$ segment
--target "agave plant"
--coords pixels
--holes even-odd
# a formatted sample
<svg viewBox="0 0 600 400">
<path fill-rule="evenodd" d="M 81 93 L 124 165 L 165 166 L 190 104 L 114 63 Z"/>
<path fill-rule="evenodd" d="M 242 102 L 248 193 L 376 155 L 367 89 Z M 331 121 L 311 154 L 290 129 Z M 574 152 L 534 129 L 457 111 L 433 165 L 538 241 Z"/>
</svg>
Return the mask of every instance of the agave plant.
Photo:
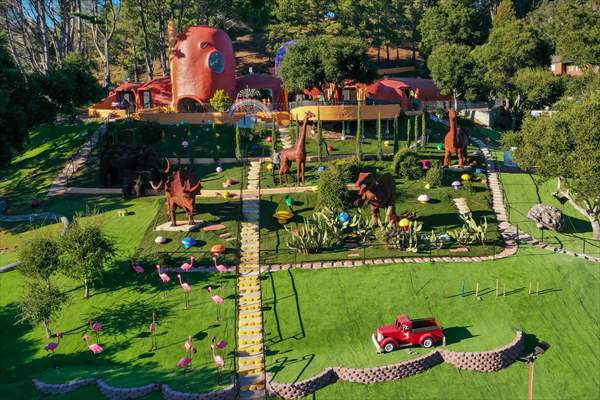
<svg viewBox="0 0 600 400">
<path fill-rule="evenodd" d="M 303 223 L 296 229 L 289 229 L 285 226 L 285 230 L 290 234 L 287 244 L 289 248 L 304 253 L 316 253 L 322 250 L 336 245 L 340 243 L 343 237 L 342 233 L 343 227 L 332 217 L 333 213 L 327 210 L 313 214 L 310 218 L 305 218 Z"/>
<path fill-rule="evenodd" d="M 358 209 L 357 214 L 353 215 L 349 225 L 355 235 L 360 238 L 361 245 L 365 244 L 373 237 L 374 233 L 373 219 L 369 216 L 364 213 L 363 209 Z"/>
<path fill-rule="evenodd" d="M 488 226 L 487 220 L 484 216 L 482 224 L 478 224 L 471 215 L 467 216 L 461 216 L 464 225 L 468 230 L 472 237 L 472 241 L 478 241 L 482 244 L 485 244 Z"/>
</svg>

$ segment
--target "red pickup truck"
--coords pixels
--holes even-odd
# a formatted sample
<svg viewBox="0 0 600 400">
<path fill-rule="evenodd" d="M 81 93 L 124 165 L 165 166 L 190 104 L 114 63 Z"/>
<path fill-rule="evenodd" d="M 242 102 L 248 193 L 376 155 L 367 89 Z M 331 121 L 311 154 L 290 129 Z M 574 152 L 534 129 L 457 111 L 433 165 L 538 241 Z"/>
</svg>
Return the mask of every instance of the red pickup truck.
<svg viewBox="0 0 600 400">
<path fill-rule="evenodd" d="M 403 346 L 420 345 L 427 349 L 440 342 L 445 342 L 445 338 L 443 333 L 443 329 L 433 317 L 420 319 L 411 319 L 406 315 L 399 315 L 396 320 L 395 324 L 380 326 L 377 330 L 376 334 L 371 335 L 378 353 L 382 351 L 389 352 Z"/>
</svg>

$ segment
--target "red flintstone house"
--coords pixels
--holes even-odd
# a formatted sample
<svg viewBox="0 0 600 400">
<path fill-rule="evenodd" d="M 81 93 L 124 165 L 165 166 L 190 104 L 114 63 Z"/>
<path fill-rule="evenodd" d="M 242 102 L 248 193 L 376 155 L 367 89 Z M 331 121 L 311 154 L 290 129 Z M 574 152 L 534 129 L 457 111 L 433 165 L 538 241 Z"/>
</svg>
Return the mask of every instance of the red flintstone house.
<svg viewBox="0 0 600 400">
<path fill-rule="evenodd" d="M 235 77 L 235 59 L 231 40 L 224 31 L 206 26 L 193 26 L 176 35 L 170 29 L 170 58 L 171 74 L 145 83 L 125 82 L 110 92 L 108 97 L 90 108 L 89 113 L 95 116 L 124 115 L 126 111 L 133 112 L 151 109 L 168 109 L 180 113 L 200 113 L 210 111 L 209 101 L 217 90 L 221 89 L 234 99 L 240 91 L 249 88 L 258 90 L 263 98 L 275 107 L 285 104 L 285 95 L 282 81 L 277 77 L 268 75 L 256 74 Z"/>
</svg>

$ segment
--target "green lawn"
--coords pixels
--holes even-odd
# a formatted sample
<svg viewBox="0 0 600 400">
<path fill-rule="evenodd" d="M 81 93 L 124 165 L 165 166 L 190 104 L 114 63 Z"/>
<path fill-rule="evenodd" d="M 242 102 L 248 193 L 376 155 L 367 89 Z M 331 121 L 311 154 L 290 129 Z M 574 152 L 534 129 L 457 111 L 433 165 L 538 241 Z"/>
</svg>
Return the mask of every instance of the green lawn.
<svg viewBox="0 0 600 400">
<path fill-rule="evenodd" d="M 69 215 L 87 207 L 97 211 L 85 219 L 94 219 L 117 244 L 118 253 L 117 260 L 88 300 L 81 300 L 82 293 L 81 283 L 63 279 L 59 280 L 61 286 L 68 291 L 70 300 L 54 327 L 64 332 L 65 336 L 57 351 L 58 371 L 51 370 L 51 360 L 42 348 L 47 342 L 41 328 L 14 324 L 17 312 L 16 303 L 20 295 L 22 280 L 17 271 L 0 274 L 0 323 L 7 336 L 0 346 L 0 352 L 4 355 L 0 361 L 0 388 L 6 397 L 12 399 L 30 399 L 36 396 L 30 381 L 34 377 L 50 382 L 61 382 L 82 377 L 97 376 L 117 386 L 131 386 L 154 382 L 167 382 L 180 390 L 199 391 L 212 390 L 229 383 L 229 375 L 233 369 L 234 317 L 234 304 L 235 280 L 233 274 L 189 274 L 189 280 L 193 288 L 190 310 L 184 310 L 184 298 L 173 273 L 167 290 L 162 286 L 153 267 L 157 261 L 147 253 L 155 234 L 152 230 L 153 222 L 157 215 L 166 215 L 157 198 L 145 198 L 126 201 L 112 198 L 96 198 L 65 196 L 53 205 L 54 209 Z M 107 349 L 99 358 L 99 373 L 95 372 L 93 359 L 81 341 L 89 319 L 101 321 L 105 326 L 99 342 Z M 186 377 L 175 364 L 184 354 L 183 343 L 189 334 L 194 337 L 198 350 L 193 372 Z M 212 335 L 229 342 L 225 371 L 217 373 L 210 352 L 210 342 Z M 14 232 L 4 231 L 16 246 L 35 234 L 58 234 L 62 228 L 58 223 L 19 234 L 20 227 L 14 226 Z M 205 246 L 193 248 L 186 254 L 176 253 L 179 241 L 175 240 L 161 250 L 174 253 L 172 266 L 178 266 L 181 260 L 194 253 L 202 257 L 210 241 L 205 239 Z M 148 351 L 150 344 L 147 331 L 153 309 L 157 311 L 159 324 L 158 337 L 159 350 L 153 353 Z M 226 301 L 221 307 L 222 321 L 215 324 L 216 308 L 205 288 L 211 284 Z M 128 259 L 140 247 L 138 252 L 148 256 L 142 264 L 146 269 L 146 275 L 137 275 L 132 272 Z M 100 398 L 96 388 L 85 388 L 70 395 L 60 396 L 65 399 Z M 208 220 L 220 204 L 216 203 L 209 207 L 198 205 L 198 217 Z M 15 260 L 15 248 L 2 256 L 2 263 Z M 131 214 L 125 217 L 118 216 L 115 210 L 126 208 Z M 209 235 L 199 234 L 198 240 Z M 227 257 L 237 257 L 232 251 Z M 154 394 L 147 398 L 159 398 Z M 200 259 L 205 264 L 209 261 Z"/>
<path fill-rule="evenodd" d="M 463 189 L 457 191 L 447 186 L 427 190 L 423 181 L 405 181 L 397 180 L 396 189 L 396 210 L 398 214 L 407 211 L 412 211 L 416 213 L 418 221 L 423 222 L 423 232 L 434 230 L 438 233 L 461 226 L 462 222 L 452 199 L 458 197 L 465 197 L 476 221 L 482 221 L 484 216 L 488 222 L 488 240 L 493 241 L 499 240 L 495 215 L 491 210 L 489 190 L 482 182 L 471 182 L 471 190 Z M 348 249 L 343 247 L 316 254 L 301 254 L 289 249 L 286 243 L 288 234 L 280 224 L 272 216 L 280 208 L 285 208 L 285 193 L 275 195 L 262 195 L 261 200 L 261 260 L 266 263 L 283 263 L 297 261 L 341 260 L 349 258 Z M 295 215 L 287 227 L 292 228 L 298 223 L 302 223 L 303 218 L 312 215 L 316 202 L 316 193 L 294 193 L 290 195 L 295 201 L 293 208 Z M 364 257 L 371 258 L 409 256 L 423 256 L 429 253 L 409 253 L 387 248 L 373 241 L 364 251 Z M 500 243 L 496 241 L 496 246 L 470 246 L 469 252 L 454 254 L 461 256 L 469 256 L 486 255 L 501 251 Z M 365 162 L 364 171 L 383 173 L 388 168 L 389 162 L 373 162 Z M 316 164 L 308 163 L 307 178 L 314 180 L 317 173 Z M 427 204 L 422 204 L 416 200 L 421 193 L 427 193 L 433 201 Z M 450 182 L 458 178 L 456 173 L 447 170 L 445 181 Z M 432 252 L 432 255 L 450 255 L 448 248 Z M 272 186 L 273 179 L 270 174 L 264 173 L 262 179 L 264 183 L 270 181 Z M 427 158 L 429 147 L 421 153 L 423 158 Z M 430 150 L 432 158 L 435 150 Z"/>
<path fill-rule="evenodd" d="M 29 212 L 31 200 L 36 197 L 43 197 L 49 189 L 52 182 L 62 169 L 69 158 L 76 154 L 89 135 L 96 130 L 99 124 L 95 122 L 71 125 L 67 124 L 59 124 L 54 126 L 46 125 L 40 126 L 32 130 L 23 151 L 13 159 L 9 167 L 0 171 L 0 196 L 9 199 L 9 213 L 16 214 Z"/>
<path fill-rule="evenodd" d="M 172 261 L 172 266 L 178 266 L 182 263 L 188 261 L 188 257 L 193 254 L 196 258 L 196 266 L 213 266 L 211 247 L 216 244 L 223 244 L 226 248 L 225 254 L 218 260 L 229 266 L 238 264 L 238 250 L 239 243 L 237 239 L 238 219 L 240 215 L 240 200 L 229 200 L 214 198 L 207 199 L 203 198 L 196 203 L 196 212 L 194 217 L 197 222 L 203 221 L 206 225 L 219 223 L 225 225 L 226 229 L 214 232 L 206 232 L 201 229 L 195 232 L 158 232 L 153 230 L 153 226 L 169 221 L 165 206 L 162 201 L 155 199 L 156 214 L 153 221 L 141 240 L 136 256 L 141 259 L 147 259 L 153 266 L 162 255 L 167 255 Z M 181 240 L 187 236 L 191 236 L 196 240 L 196 244 L 193 248 L 188 250 L 184 249 Z M 168 243 L 160 245 L 154 244 L 154 239 L 159 235 L 169 239 Z M 176 219 L 180 222 L 187 221 L 187 215 L 179 208 Z M 228 241 L 219 235 L 229 233 L 235 240 Z"/>
<path fill-rule="evenodd" d="M 146 198 L 125 200 L 115 197 L 67 195 L 44 200 L 39 211 L 54 211 L 64 215 L 71 220 L 74 215 L 80 214 L 87 215 L 101 224 L 105 232 L 116 241 L 118 250 L 125 256 L 131 254 L 138 246 L 141 236 L 152 222 L 155 217 L 158 199 L 154 198 Z M 0 266 L 16 261 L 18 249 L 30 239 L 36 235 L 59 235 L 63 229 L 63 225 L 54 221 L 35 221 L 31 223 L 0 223 Z M 131 215 L 124 217 L 118 216 L 116 210 L 125 209 L 129 211 Z"/>
<path fill-rule="evenodd" d="M 410 355 L 404 350 L 382 355 L 376 354 L 370 336 L 379 325 L 391 323 L 398 313 L 407 313 L 414 317 L 435 316 L 445 328 L 449 348 L 460 351 L 481 351 L 496 348 L 511 341 L 517 329 L 525 330 L 529 347 L 537 340 L 547 340 L 553 347 L 536 362 L 535 398 L 552 399 L 587 398 L 600 390 L 600 381 L 588 373 L 600 369 L 600 356 L 597 346 L 600 309 L 599 270 L 595 265 L 576 258 L 552 254 L 538 249 L 521 248 L 517 256 L 493 262 L 461 263 L 409 264 L 314 271 L 294 270 L 269 274 L 262 283 L 265 309 L 265 323 L 268 370 L 281 382 L 293 382 L 313 376 L 329 366 L 366 367 L 395 363 L 425 353 L 424 349 L 416 349 L 418 355 Z M 396 382 L 373 385 L 339 383 L 317 392 L 315 398 L 332 399 L 436 398 L 459 399 L 499 398 L 503 399 L 524 398 L 527 388 L 527 366 L 518 362 L 500 373 L 478 373 L 458 370 L 448 365 L 437 366 L 428 372 Z M 506 287 L 507 296 L 496 298 L 494 291 L 496 280 Z M 539 280 L 540 295 L 527 295 L 531 280 L 534 288 Z M 479 281 L 482 300 L 477 300 L 472 292 Z M 465 282 L 465 298 L 460 297 L 461 281 Z"/>
<path fill-rule="evenodd" d="M 531 234 L 537 239 L 541 239 L 560 248 L 564 248 L 577 252 L 583 252 L 595 256 L 600 256 L 600 242 L 592 240 L 592 227 L 588 220 L 568 203 L 563 204 L 551 194 L 556 190 L 556 179 L 541 182 L 537 181 L 535 176 L 524 173 L 502 173 L 501 178 L 508 205 L 510 221 L 521 229 Z M 536 203 L 542 203 L 561 209 L 566 219 L 565 231 L 561 232 L 539 229 L 534 222 L 527 218 L 527 212 Z"/>
</svg>

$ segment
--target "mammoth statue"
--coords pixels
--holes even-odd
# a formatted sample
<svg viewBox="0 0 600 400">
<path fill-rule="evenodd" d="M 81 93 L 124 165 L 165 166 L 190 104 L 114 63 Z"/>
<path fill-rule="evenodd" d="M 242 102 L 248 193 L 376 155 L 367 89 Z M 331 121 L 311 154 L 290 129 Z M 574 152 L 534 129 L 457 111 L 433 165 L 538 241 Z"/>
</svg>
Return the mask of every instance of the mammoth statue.
<svg viewBox="0 0 600 400">
<path fill-rule="evenodd" d="M 395 181 L 393 175 L 385 173 L 378 180 L 370 173 L 360 173 L 356 185 L 359 190 L 359 197 L 355 202 L 355 206 L 361 206 L 365 204 L 369 204 L 371 208 L 371 213 L 377 225 L 380 225 L 379 212 L 380 208 L 386 209 L 390 207 L 389 218 L 389 222 L 392 226 L 396 226 L 398 218 L 395 209 Z"/>
<path fill-rule="evenodd" d="M 103 186 L 108 187 L 119 185 L 122 187 L 124 197 L 128 197 L 132 195 L 138 197 L 143 196 L 147 187 L 147 181 L 154 179 L 159 179 L 164 172 L 161 167 L 161 158 L 157 151 L 151 146 L 134 146 L 121 143 L 110 147 L 103 151 L 100 159 L 100 181 Z"/>
<path fill-rule="evenodd" d="M 186 212 L 188 219 L 188 225 L 195 225 L 194 217 L 195 198 L 202 188 L 200 180 L 195 176 L 191 170 L 178 167 L 175 171 L 171 173 L 171 165 L 167 159 L 167 166 L 163 173 L 163 177 L 158 184 L 150 180 L 150 184 L 156 192 L 164 191 L 165 194 L 168 212 L 172 226 L 177 226 L 176 215 L 176 211 L 178 207 L 183 208 Z"/>
</svg>

